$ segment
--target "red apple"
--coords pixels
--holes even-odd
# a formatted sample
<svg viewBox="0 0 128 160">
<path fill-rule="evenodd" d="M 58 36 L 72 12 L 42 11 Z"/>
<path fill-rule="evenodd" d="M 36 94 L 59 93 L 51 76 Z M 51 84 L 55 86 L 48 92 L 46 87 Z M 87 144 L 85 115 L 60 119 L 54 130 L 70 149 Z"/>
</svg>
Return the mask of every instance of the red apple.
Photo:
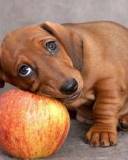
<svg viewBox="0 0 128 160">
<path fill-rule="evenodd" d="M 8 153 L 13 156 L 21 158 L 31 158 L 46 157 L 52 154 L 58 150 L 64 142 L 69 130 L 70 122 L 69 115 L 67 111 L 66 107 L 56 100 L 43 96 L 39 96 L 28 92 L 17 89 L 13 89 L 3 94 L 0 97 L 0 147 Z"/>
</svg>

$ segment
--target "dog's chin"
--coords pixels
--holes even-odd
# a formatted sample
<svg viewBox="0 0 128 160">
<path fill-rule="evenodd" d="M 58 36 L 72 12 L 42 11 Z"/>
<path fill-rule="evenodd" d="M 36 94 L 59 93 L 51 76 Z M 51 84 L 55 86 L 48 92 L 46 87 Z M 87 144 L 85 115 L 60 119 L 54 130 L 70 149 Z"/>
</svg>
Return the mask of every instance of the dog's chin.
<svg viewBox="0 0 128 160">
<path fill-rule="evenodd" d="M 73 94 L 65 98 L 60 98 L 59 100 L 66 104 L 70 103 L 74 101 L 80 97 L 81 93 L 80 91 L 78 92 Z"/>
</svg>

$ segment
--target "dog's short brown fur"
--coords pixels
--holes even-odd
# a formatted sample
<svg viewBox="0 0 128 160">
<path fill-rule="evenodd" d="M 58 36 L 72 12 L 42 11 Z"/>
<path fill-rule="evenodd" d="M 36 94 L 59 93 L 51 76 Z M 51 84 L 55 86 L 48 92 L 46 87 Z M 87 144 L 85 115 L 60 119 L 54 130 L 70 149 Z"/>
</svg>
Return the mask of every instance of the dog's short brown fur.
<svg viewBox="0 0 128 160">
<path fill-rule="evenodd" d="M 8 82 L 21 88 L 32 92 L 49 96 L 59 99 L 69 107 L 73 107 L 77 109 L 77 118 L 82 121 L 91 121 L 93 122 L 92 126 L 86 135 L 86 137 L 90 144 L 96 146 L 109 146 L 117 143 L 117 125 L 120 123 L 125 129 L 128 125 L 128 105 L 127 107 L 128 99 L 128 29 L 116 23 L 102 21 L 104 22 L 95 22 L 76 24 L 62 24 L 62 25 L 50 22 L 46 22 L 40 25 L 33 25 L 18 29 L 8 34 L 4 39 L 1 45 L 0 58 L 0 82 L 2 87 L 4 81 Z M 71 94 L 65 94 L 60 91 L 61 86 L 68 80 L 74 78 L 78 84 L 77 90 Z M 23 64 L 26 64 L 32 67 L 33 71 L 31 75 L 26 77 L 20 76 L 18 68 Z M 50 54 L 45 45 L 47 41 L 56 41 L 58 46 L 56 53 Z"/>
</svg>

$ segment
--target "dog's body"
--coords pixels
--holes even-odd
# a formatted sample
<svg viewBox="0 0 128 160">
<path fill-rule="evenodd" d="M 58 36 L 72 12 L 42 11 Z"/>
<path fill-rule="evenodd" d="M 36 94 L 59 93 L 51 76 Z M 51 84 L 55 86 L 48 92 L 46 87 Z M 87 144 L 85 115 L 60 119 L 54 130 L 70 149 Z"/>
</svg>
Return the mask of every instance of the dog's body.
<svg viewBox="0 0 128 160">
<path fill-rule="evenodd" d="M 5 80 L 6 81 L 26 90 L 40 94 L 44 94 L 59 99 L 69 107 L 74 107 L 78 111 L 77 118 L 82 121 L 93 120 L 93 124 L 86 136 L 90 143 L 95 146 L 109 146 L 117 143 L 117 127 L 119 120 L 123 127 L 128 127 L 128 75 L 127 71 L 128 63 L 128 32 L 127 28 L 112 22 L 96 22 L 76 24 L 66 24 L 60 25 L 55 23 L 47 22 L 37 26 L 32 26 L 19 29 L 7 35 L 1 46 L 0 63 L 0 72 L 1 86 Z"/>
</svg>

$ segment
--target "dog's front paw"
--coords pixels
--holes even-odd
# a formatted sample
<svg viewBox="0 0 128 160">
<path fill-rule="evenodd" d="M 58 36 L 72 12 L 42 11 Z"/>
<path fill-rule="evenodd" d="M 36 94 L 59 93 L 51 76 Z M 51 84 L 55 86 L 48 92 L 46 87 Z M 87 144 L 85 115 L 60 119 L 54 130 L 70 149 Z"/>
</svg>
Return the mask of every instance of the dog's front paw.
<svg viewBox="0 0 128 160">
<path fill-rule="evenodd" d="M 107 147 L 112 146 L 117 144 L 117 133 L 116 129 L 114 130 L 113 128 L 113 131 L 108 129 L 108 131 L 105 130 L 101 128 L 93 127 L 91 128 L 90 129 L 87 133 L 86 132 L 85 138 L 89 143 L 91 146 L 95 146 L 96 147 L 98 146 L 103 147 Z"/>
</svg>

